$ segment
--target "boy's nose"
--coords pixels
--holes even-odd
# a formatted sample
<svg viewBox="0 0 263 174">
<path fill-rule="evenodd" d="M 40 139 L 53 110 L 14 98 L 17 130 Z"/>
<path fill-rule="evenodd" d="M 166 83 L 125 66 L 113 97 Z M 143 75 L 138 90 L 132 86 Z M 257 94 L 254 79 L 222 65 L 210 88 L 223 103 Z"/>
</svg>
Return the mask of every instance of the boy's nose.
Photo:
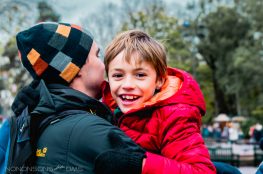
<svg viewBox="0 0 263 174">
<path fill-rule="evenodd" d="M 131 77 L 128 77 L 124 79 L 122 84 L 122 88 L 127 90 L 128 89 L 134 89 L 135 86 L 134 81 L 134 79 L 133 81 Z"/>
</svg>

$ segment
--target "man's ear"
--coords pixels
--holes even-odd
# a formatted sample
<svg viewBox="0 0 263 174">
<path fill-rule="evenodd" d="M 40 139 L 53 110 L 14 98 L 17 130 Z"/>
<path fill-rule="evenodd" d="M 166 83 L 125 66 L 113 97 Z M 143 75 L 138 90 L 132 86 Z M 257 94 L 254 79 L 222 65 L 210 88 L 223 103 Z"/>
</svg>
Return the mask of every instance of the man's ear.
<svg viewBox="0 0 263 174">
<path fill-rule="evenodd" d="M 161 77 L 158 77 L 156 83 L 156 89 L 159 90 L 160 90 L 163 85 L 165 81 L 165 78 Z"/>
<path fill-rule="evenodd" d="M 84 68 L 82 67 L 87 66 L 87 65 L 89 61 L 87 57 L 85 64 L 81 67 L 81 69 L 80 70 L 76 76 L 77 77 L 83 76 L 81 75 L 84 73 L 86 73 Z"/>
<path fill-rule="evenodd" d="M 82 75 L 82 73 L 81 68 L 80 70 L 76 76 L 75 79 L 77 77 L 81 77 Z"/>
</svg>

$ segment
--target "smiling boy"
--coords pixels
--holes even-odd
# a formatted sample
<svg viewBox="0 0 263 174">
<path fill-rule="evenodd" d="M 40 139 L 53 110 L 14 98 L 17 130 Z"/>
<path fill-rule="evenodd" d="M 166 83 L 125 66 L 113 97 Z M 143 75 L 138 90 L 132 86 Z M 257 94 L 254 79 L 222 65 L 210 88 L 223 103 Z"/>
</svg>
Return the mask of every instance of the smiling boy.
<svg viewBox="0 0 263 174">
<path fill-rule="evenodd" d="M 131 30 L 117 35 L 113 41 L 108 46 L 105 53 L 105 58 L 104 62 L 110 85 L 104 84 L 104 97 L 103 101 L 114 110 L 120 128 L 138 144 L 142 147 L 147 150 L 146 157 L 143 164 L 142 174 L 164 174 L 207 173 L 217 173 L 210 159 L 209 154 L 200 133 L 201 118 L 205 113 L 205 104 L 203 96 L 199 87 L 195 80 L 187 73 L 181 70 L 173 68 L 168 68 L 166 64 L 166 54 L 163 46 L 158 42 L 143 32 L 138 30 Z"/>
<path fill-rule="evenodd" d="M 112 95 L 121 111 L 125 113 L 132 109 L 139 108 L 144 102 L 149 100 L 154 95 L 155 91 L 160 89 L 164 82 L 164 78 L 158 77 L 155 70 L 153 66 L 149 63 L 143 61 L 139 63 L 139 55 L 135 53 L 131 55 L 131 59 L 129 64 L 123 57 L 125 52 L 123 51 L 117 55 L 115 59 L 113 59 L 109 66 L 109 73 L 108 71 L 109 78 L 109 82 L 111 85 L 111 91 Z"/>
</svg>

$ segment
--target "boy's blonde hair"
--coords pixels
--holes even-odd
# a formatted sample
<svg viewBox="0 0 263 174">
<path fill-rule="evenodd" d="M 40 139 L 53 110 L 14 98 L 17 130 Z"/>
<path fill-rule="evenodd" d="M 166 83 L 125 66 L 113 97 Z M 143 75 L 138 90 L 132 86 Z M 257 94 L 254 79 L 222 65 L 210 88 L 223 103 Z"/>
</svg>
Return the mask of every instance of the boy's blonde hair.
<svg viewBox="0 0 263 174">
<path fill-rule="evenodd" d="M 131 56 L 133 53 L 137 53 L 138 63 L 140 63 L 143 61 L 149 62 L 153 66 L 157 73 L 157 77 L 160 78 L 165 78 L 166 76 L 167 63 L 166 62 L 166 53 L 163 45 L 149 36 L 149 35 L 142 31 L 138 30 L 128 30 L 130 31 L 123 32 L 117 35 L 113 40 L 107 47 L 105 53 L 105 57 L 104 61 L 107 75 L 108 75 L 109 65 L 112 60 L 121 52 L 124 51 L 124 57 L 127 62 L 131 62 Z"/>
</svg>

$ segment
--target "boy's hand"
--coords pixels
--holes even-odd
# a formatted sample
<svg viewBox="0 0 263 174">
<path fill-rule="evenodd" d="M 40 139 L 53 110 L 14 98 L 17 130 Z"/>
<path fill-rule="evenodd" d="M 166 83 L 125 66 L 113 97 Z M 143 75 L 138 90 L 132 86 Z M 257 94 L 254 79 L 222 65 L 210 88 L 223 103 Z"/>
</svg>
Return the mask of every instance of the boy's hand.
<svg viewBox="0 0 263 174">
<path fill-rule="evenodd" d="M 98 174 L 141 174 L 142 168 L 143 160 L 146 156 L 145 155 L 145 150 L 139 147 L 136 150 L 134 147 L 130 147 L 130 145 L 123 140 L 117 132 L 111 131 L 108 136 L 111 144 L 114 148 L 100 154 L 96 157 L 95 164 L 95 173 Z"/>
</svg>

